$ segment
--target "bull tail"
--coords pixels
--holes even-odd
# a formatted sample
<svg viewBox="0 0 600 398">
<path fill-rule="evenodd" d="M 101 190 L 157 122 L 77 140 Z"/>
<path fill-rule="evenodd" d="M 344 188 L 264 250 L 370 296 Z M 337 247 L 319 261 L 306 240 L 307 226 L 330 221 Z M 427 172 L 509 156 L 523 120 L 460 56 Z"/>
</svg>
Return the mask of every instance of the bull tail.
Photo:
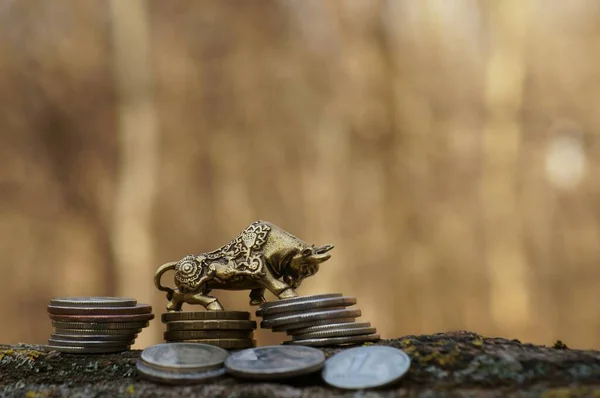
<svg viewBox="0 0 600 398">
<path fill-rule="evenodd" d="M 164 273 L 175 268 L 177 262 L 169 262 L 160 266 L 157 270 L 154 277 L 154 281 L 155 285 L 158 290 L 167 292 L 167 298 L 170 300 L 174 294 L 174 290 L 167 286 L 161 285 L 161 278 Z"/>
</svg>

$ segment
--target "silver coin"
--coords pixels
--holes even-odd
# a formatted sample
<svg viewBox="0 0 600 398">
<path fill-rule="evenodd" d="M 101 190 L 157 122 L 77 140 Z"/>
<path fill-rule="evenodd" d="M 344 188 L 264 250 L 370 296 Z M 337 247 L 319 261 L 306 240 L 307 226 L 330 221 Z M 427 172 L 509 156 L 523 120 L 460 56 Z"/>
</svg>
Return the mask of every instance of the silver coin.
<svg viewBox="0 0 600 398">
<path fill-rule="evenodd" d="M 168 332 L 174 331 L 193 330 L 199 330 L 203 331 L 214 330 L 254 330 L 257 326 L 256 321 L 242 320 L 192 320 L 188 321 L 173 321 L 168 323 L 166 328 Z"/>
<path fill-rule="evenodd" d="M 164 384 L 175 385 L 197 384 L 207 381 L 212 381 L 225 375 L 225 370 L 223 367 L 206 371 L 198 372 L 176 373 L 158 370 L 147 366 L 140 358 L 136 363 L 136 368 L 141 378 L 151 381 Z"/>
<path fill-rule="evenodd" d="M 254 347 L 256 346 L 256 340 L 251 338 L 229 339 L 225 338 L 226 339 L 180 339 L 166 340 L 169 342 L 179 342 L 196 343 L 207 344 L 211 345 L 225 349 L 240 349 Z"/>
<path fill-rule="evenodd" d="M 348 296 L 344 296 L 340 297 L 331 297 L 321 298 L 303 301 L 295 301 L 283 303 L 279 303 L 279 305 L 263 309 L 259 309 L 255 315 L 265 318 L 277 314 L 281 314 L 289 312 L 307 311 L 325 308 L 329 309 L 333 307 L 336 308 L 341 308 L 353 305 L 357 302 L 356 298 Z"/>
<path fill-rule="evenodd" d="M 309 327 L 315 326 L 319 326 L 333 324 L 346 323 L 350 324 L 355 322 L 355 318 L 354 317 L 348 318 L 326 319 L 317 321 L 299 322 L 295 324 L 286 325 L 278 327 L 273 327 L 271 330 L 274 332 L 287 332 L 289 336 L 289 334 L 294 334 L 295 330 L 303 329 Z"/>
<path fill-rule="evenodd" d="M 266 309 L 274 307 L 281 305 L 285 305 L 290 303 L 303 302 L 327 298 L 338 297 L 342 297 L 342 293 L 331 293 L 329 294 L 324 294 L 304 296 L 299 296 L 291 298 L 283 299 L 277 301 L 267 302 L 261 305 L 257 311 L 263 311 Z"/>
<path fill-rule="evenodd" d="M 129 335 L 124 334 L 110 335 L 93 335 L 71 334 L 51 333 L 51 339 L 70 341 L 106 341 L 121 342 L 125 342 L 133 340 L 137 338 L 137 334 Z"/>
<path fill-rule="evenodd" d="M 307 327 L 303 328 L 299 328 L 287 330 L 287 335 L 300 335 L 308 333 L 320 332 L 325 331 L 341 329 L 362 328 L 368 328 L 372 325 L 368 322 L 345 322 L 343 323 L 332 323 Z"/>
<path fill-rule="evenodd" d="M 368 327 L 364 328 L 346 328 L 334 329 L 297 335 L 293 335 L 293 340 L 302 341 L 302 340 L 341 337 L 356 336 L 363 335 L 376 334 L 377 330 L 373 327 Z"/>
<path fill-rule="evenodd" d="M 323 367 L 325 360 L 325 355 L 321 350 L 309 347 L 297 346 L 278 346 L 266 346 L 246 349 L 229 355 L 225 361 L 225 368 L 228 373 L 238 377 L 255 379 L 256 380 L 272 380 L 293 377 L 307 374 L 318 371 Z"/>
<path fill-rule="evenodd" d="M 129 307 L 137 305 L 137 300 L 133 298 L 115 297 L 66 297 L 64 298 L 54 298 L 50 300 L 50 306 L 76 307 Z"/>
<path fill-rule="evenodd" d="M 164 323 L 175 321 L 192 320 L 250 320 L 250 313 L 245 311 L 212 311 L 190 312 L 185 312 L 174 311 L 161 314 L 161 321 Z"/>
<path fill-rule="evenodd" d="M 130 346 L 118 346 L 96 347 L 67 346 L 60 346 L 46 345 L 45 349 L 49 351 L 56 351 L 65 353 L 80 354 L 104 354 L 120 352 L 126 351 L 130 349 Z"/>
<path fill-rule="evenodd" d="M 168 371 L 180 373 L 200 372 L 214 369 L 222 367 L 224 361 L 228 354 L 226 350 L 212 345 L 195 343 L 185 343 L 164 343 L 151 346 L 143 350 L 139 358 L 145 366 L 160 371 Z"/>
<path fill-rule="evenodd" d="M 48 344 L 54 346 L 77 347 L 87 348 L 110 347 L 116 347 L 129 346 L 134 344 L 134 340 L 126 341 L 84 341 L 64 340 L 60 340 L 52 338 L 48 338 Z"/>
<path fill-rule="evenodd" d="M 367 342 L 374 342 L 380 340 L 380 335 L 376 333 L 372 334 L 338 337 L 316 338 L 297 340 L 285 341 L 284 344 L 297 345 L 303 345 L 317 347 L 332 346 L 336 345 L 353 344 L 357 344 Z"/>
<path fill-rule="evenodd" d="M 141 329 L 149 326 L 149 321 L 123 322 L 72 322 L 56 321 L 52 321 L 53 326 L 58 329 L 76 329 L 95 330 L 118 329 Z"/>
<path fill-rule="evenodd" d="M 135 329 L 95 329 L 97 330 L 89 329 L 73 329 L 55 328 L 54 333 L 64 335 L 78 335 L 113 336 L 137 336 L 142 330 L 141 328 Z"/>
<path fill-rule="evenodd" d="M 362 389 L 386 386 L 398 380 L 409 370 L 411 363 L 410 357 L 402 351 L 393 347 L 381 346 L 369 346 L 365 347 L 358 347 L 342 351 L 334 355 L 327 360 L 321 374 L 326 383 L 335 387 L 347 389 Z"/>
<path fill-rule="evenodd" d="M 361 315 L 361 309 L 344 308 L 346 309 L 327 310 L 305 313 L 296 313 L 288 315 L 279 316 L 263 320 L 260 324 L 261 328 L 267 328 L 289 326 L 288 329 L 293 328 L 293 324 L 305 323 L 314 321 L 327 320 L 342 318 L 355 318 Z"/>
</svg>

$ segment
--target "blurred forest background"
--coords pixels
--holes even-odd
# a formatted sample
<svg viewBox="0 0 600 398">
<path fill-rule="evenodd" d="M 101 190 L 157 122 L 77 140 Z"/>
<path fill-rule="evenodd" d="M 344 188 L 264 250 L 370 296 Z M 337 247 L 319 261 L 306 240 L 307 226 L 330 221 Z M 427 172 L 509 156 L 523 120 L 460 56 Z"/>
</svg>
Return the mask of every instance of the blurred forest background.
<svg viewBox="0 0 600 398">
<path fill-rule="evenodd" d="M 375 325 L 384 338 L 459 329 L 550 345 L 558 338 L 575 348 L 600 348 L 600 112 L 600 2 L 593 0 L 435 0 L 423 1 L 401 0 L 126 0 L 0 0 L 0 243 L 2 282 L 0 293 L 0 342 L 46 343 L 52 328 L 45 309 L 51 297 L 79 295 L 131 296 L 153 305 L 156 318 L 137 340 L 136 349 L 162 341 L 165 296 L 153 287 L 153 272 L 162 263 L 221 247 L 257 218 L 270 221 L 312 244 L 335 244 L 331 259 L 298 290 L 300 294 L 339 292 L 357 297 L 363 320 Z M 249 310 L 247 292 L 215 292 L 229 309 Z M 279 343 L 285 336 L 258 330 L 258 344 Z"/>
</svg>

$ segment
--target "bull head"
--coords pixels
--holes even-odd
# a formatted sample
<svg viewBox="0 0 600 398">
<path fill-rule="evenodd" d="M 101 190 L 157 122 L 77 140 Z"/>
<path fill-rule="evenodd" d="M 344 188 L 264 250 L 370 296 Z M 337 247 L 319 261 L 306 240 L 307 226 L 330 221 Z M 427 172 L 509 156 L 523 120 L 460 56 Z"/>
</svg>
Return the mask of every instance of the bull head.
<svg viewBox="0 0 600 398">
<path fill-rule="evenodd" d="M 292 258 L 284 274 L 284 281 L 291 287 L 295 289 L 301 284 L 304 279 L 317 273 L 319 269 L 320 264 L 328 260 L 331 256 L 328 252 L 335 247 L 332 245 L 326 245 L 318 247 L 308 247 L 296 253 Z"/>
</svg>

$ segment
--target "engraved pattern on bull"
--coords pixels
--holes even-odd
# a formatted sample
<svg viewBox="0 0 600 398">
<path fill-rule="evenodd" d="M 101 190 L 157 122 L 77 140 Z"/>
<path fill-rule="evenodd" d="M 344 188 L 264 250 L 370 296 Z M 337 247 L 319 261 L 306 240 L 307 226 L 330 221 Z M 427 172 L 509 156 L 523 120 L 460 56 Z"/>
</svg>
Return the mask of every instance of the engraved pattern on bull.
<svg viewBox="0 0 600 398">
<path fill-rule="evenodd" d="M 264 221 L 256 221 L 249 225 L 243 232 L 230 242 L 219 249 L 198 255 L 188 255 L 176 262 L 167 263 L 158 268 L 155 275 L 155 285 L 159 290 L 167 292 L 167 311 L 180 311 L 183 303 L 203 305 L 207 310 L 224 310 L 218 300 L 209 294 L 212 289 L 235 290 L 250 289 L 250 305 L 260 305 L 265 301 L 264 296 L 265 288 L 281 299 L 298 296 L 295 290 L 305 278 L 312 276 L 318 271 L 320 264 L 331 257 L 327 252 L 334 247 L 330 245 L 317 247 L 310 245 L 291 234 L 272 224 Z M 160 281 L 163 274 L 173 269 L 175 289 L 161 285 Z"/>
</svg>

